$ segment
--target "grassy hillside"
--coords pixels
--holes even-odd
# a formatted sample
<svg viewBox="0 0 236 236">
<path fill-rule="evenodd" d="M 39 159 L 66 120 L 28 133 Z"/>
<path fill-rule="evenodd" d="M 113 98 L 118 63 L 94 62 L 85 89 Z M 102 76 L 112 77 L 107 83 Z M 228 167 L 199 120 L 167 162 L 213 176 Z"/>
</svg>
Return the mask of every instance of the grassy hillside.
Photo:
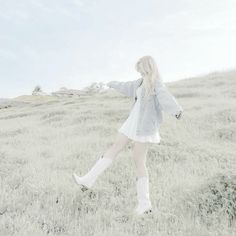
<svg viewBox="0 0 236 236">
<path fill-rule="evenodd" d="M 0 110 L 0 227 L 1 235 L 101 235 L 105 236 L 116 235 L 171 235 L 180 236 L 189 235 L 193 236 L 212 235 L 236 235 L 236 161 L 235 152 L 236 130 L 236 70 L 209 74 L 172 83 L 165 83 L 185 110 L 181 121 L 164 114 L 164 122 L 161 127 L 160 132 L 162 139 L 160 144 L 150 144 L 147 161 L 150 179 L 150 195 L 153 207 L 153 215 L 147 218 L 135 219 L 130 214 L 137 203 L 135 183 L 135 167 L 132 157 L 133 142 L 129 143 L 110 168 L 97 180 L 93 191 L 82 192 L 74 183 L 71 176 L 74 171 L 81 176 L 86 173 L 106 148 L 113 143 L 117 134 L 117 130 L 128 116 L 131 100 L 116 92 L 111 90 L 104 94 L 75 98 L 55 98 L 43 97 L 42 99 L 29 96 L 22 96 L 14 100 L 25 101 L 24 105 L 11 107 Z"/>
</svg>

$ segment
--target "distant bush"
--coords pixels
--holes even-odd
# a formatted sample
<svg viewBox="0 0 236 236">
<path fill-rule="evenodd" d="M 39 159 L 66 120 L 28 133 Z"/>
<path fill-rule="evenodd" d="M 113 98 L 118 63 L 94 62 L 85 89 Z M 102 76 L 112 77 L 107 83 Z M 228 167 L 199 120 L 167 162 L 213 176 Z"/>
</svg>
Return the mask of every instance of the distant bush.
<svg viewBox="0 0 236 236">
<path fill-rule="evenodd" d="M 211 215 L 216 215 L 220 217 L 224 215 L 228 218 L 229 224 L 230 226 L 236 219 L 236 175 L 229 176 L 223 175 L 219 175 L 213 179 L 211 183 L 209 183 L 202 188 L 200 192 L 201 192 L 200 200 L 198 204 L 199 213 L 203 221 L 207 221 L 208 217 Z"/>
<path fill-rule="evenodd" d="M 42 92 L 41 86 L 37 85 L 34 89 L 33 92 Z"/>
</svg>

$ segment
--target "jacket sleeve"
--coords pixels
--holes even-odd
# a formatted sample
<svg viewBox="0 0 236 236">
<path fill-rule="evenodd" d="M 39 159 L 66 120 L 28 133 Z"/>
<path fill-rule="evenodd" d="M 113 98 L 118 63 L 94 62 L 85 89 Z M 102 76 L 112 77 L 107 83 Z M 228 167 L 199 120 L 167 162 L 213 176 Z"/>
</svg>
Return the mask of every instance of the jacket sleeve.
<svg viewBox="0 0 236 236">
<path fill-rule="evenodd" d="M 161 110 L 162 110 L 167 113 L 173 116 L 177 115 L 181 112 L 179 111 L 183 112 L 183 110 L 182 106 L 178 103 L 176 99 L 169 91 L 165 85 L 166 84 L 162 84 L 157 90 L 156 97 L 158 103 L 159 103 Z"/>
<path fill-rule="evenodd" d="M 136 84 L 139 79 L 138 80 L 134 80 L 125 82 L 115 81 L 111 81 L 106 84 L 108 87 L 113 88 L 120 93 L 124 95 L 129 97 L 133 97 L 135 93 Z"/>
</svg>

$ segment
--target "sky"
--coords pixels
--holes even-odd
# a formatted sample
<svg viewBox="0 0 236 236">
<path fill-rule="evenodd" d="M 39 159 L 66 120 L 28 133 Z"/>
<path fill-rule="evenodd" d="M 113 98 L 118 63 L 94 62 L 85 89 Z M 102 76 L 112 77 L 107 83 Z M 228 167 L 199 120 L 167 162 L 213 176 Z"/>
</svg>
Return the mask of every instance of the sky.
<svg viewBox="0 0 236 236">
<path fill-rule="evenodd" d="M 121 0 L 117 1 L 105 0 L 0 0 L 0 97 L 10 98 L 22 95 L 30 95 L 36 85 L 40 85 L 43 91 L 50 93 L 64 87 L 75 89 L 81 89 L 93 82 L 126 81 L 134 80 L 141 77 L 134 67 L 139 58 L 145 55 L 151 55 L 155 60 L 164 81 L 169 82 L 221 70 L 236 68 L 236 0 Z"/>
</svg>

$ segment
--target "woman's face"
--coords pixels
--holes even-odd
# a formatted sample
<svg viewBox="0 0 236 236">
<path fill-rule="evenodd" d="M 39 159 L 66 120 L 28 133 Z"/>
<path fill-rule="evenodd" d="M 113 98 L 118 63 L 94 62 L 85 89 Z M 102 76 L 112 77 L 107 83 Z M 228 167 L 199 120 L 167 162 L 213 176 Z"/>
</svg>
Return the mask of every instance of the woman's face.
<svg viewBox="0 0 236 236">
<path fill-rule="evenodd" d="M 146 77 L 148 74 L 148 72 L 143 69 L 140 69 L 141 62 L 142 64 L 144 59 L 142 58 L 140 58 L 137 63 L 137 71 L 144 77 Z"/>
<path fill-rule="evenodd" d="M 140 60 L 138 61 L 136 67 L 137 65 L 137 71 L 139 71 L 141 61 Z"/>
<path fill-rule="evenodd" d="M 142 77 L 144 74 L 141 70 L 140 72 L 140 68 L 141 60 L 139 59 L 137 63 L 137 68 L 136 68 L 139 73 L 141 73 Z"/>
</svg>

